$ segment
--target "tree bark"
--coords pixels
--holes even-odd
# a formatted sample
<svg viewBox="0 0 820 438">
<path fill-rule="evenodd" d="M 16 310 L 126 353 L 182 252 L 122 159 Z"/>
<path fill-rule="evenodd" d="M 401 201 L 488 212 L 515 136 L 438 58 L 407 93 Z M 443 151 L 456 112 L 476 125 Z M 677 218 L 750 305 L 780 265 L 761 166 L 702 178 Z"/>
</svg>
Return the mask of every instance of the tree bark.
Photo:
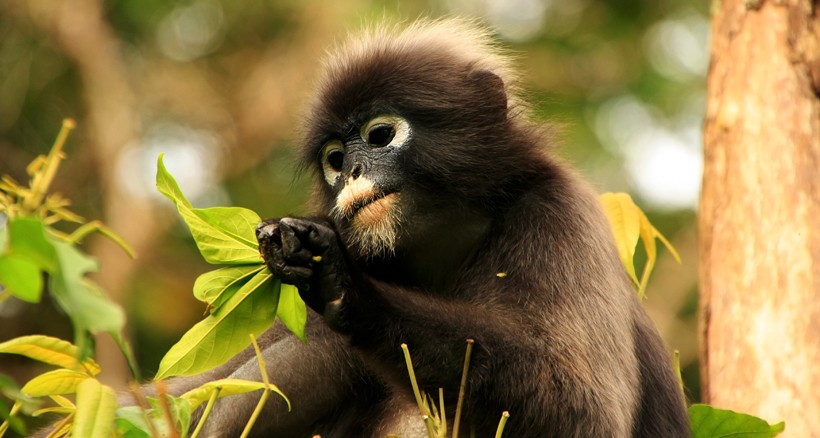
<svg viewBox="0 0 820 438">
<path fill-rule="evenodd" d="M 704 138 L 704 177 L 699 219 L 701 318 L 701 367 L 704 401 L 715 406 L 752 414 L 773 422 L 786 420 L 785 436 L 802 437 L 817 436 L 820 407 L 820 172 L 820 3 L 809 0 L 716 0 L 712 24 L 711 67 L 708 78 L 708 99 Z"/>
</svg>

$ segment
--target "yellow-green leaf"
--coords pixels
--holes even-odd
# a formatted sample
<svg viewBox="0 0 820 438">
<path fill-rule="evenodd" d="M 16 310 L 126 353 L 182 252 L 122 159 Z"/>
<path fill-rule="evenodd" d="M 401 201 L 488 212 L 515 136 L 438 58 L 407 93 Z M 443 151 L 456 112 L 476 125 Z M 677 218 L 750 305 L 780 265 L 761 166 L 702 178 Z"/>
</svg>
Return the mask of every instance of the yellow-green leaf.
<svg viewBox="0 0 820 438">
<path fill-rule="evenodd" d="M 259 272 L 265 269 L 265 265 L 238 265 L 236 266 L 228 266 L 202 274 L 196 280 L 193 289 L 193 293 L 195 298 L 212 306 L 212 313 L 217 310 L 220 306 L 254 276 Z"/>
<path fill-rule="evenodd" d="M 27 396 L 36 397 L 75 393 L 79 384 L 84 381 L 93 378 L 85 373 L 68 369 L 58 369 L 41 374 L 35 377 L 22 387 L 21 392 Z"/>
<path fill-rule="evenodd" d="M 0 255 L 0 284 L 18 298 L 26 302 L 35 303 L 39 302 L 43 288 L 42 273 L 38 265 L 25 257 L 14 253 L 9 254 Z"/>
<path fill-rule="evenodd" d="M 636 276 L 633 259 L 637 243 L 640 236 L 640 211 L 634 203 L 629 195 L 624 193 L 605 193 L 600 196 L 604 211 L 608 217 L 620 258 L 630 276 L 636 285 L 640 284 Z"/>
<path fill-rule="evenodd" d="M 42 335 L 32 335 L 15 338 L 0 344 L 0 353 L 10 353 L 23 355 L 35 360 L 60 367 L 77 371 L 82 370 L 89 375 L 93 376 L 99 374 L 101 370 L 99 365 L 92 358 L 86 358 L 82 362 L 78 361 L 79 349 L 70 343 L 61 339 Z"/>
<path fill-rule="evenodd" d="M 208 401 L 213 391 L 219 389 L 218 398 L 234 395 L 242 394 L 258 390 L 265 389 L 265 384 L 260 382 L 238 379 L 227 378 L 219 380 L 208 382 L 183 394 L 181 398 L 188 400 L 193 411 L 203 403 Z M 283 393 L 274 385 L 270 385 L 270 389 L 280 395 L 289 405 L 290 403 Z"/>
<path fill-rule="evenodd" d="M 157 189 L 176 205 L 179 213 L 189 228 L 200 252 L 207 262 L 214 264 L 262 264 L 263 262 L 259 255 L 255 234 L 255 227 L 261 220 L 255 212 L 247 209 L 235 207 L 216 207 L 196 210 L 184 196 L 177 183 L 164 166 L 162 154 L 158 159 L 156 181 Z"/>
<path fill-rule="evenodd" d="M 72 435 L 77 437 L 90 438 L 110 438 L 114 432 L 115 424 L 115 414 L 118 406 L 114 390 L 101 384 L 95 379 L 86 379 L 77 386 L 77 402 Z"/>
<path fill-rule="evenodd" d="M 277 315 L 286 327 L 298 337 L 302 342 L 307 342 L 305 331 L 307 316 L 306 305 L 299 295 L 298 290 L 295 286 L 287 284 L 281 284 L 279 303 L 277 311 Z"/>
<path fill-rule="evenodd" d="M 193 375 L 212 368 L 225 362 L 246 347 L 249 343 L 248 334 L 264 332 L 271 326 L 275 318 L 279 296 L 279 280 L 273 280 L 272 276 L 266 269 L 257 273 L 218 309 L 193 327 L 166 353 L 160 364 L 156 379 L 161 379 L 176 375 Z"/>
</svg>

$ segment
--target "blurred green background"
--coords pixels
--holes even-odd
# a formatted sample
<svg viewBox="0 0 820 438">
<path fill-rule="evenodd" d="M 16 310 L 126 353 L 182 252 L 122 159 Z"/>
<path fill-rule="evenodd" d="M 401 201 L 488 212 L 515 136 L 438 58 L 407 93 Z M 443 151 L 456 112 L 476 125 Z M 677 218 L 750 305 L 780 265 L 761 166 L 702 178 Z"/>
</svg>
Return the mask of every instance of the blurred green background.
<svg viewBox="0 0 820 438">
<path fill-rule="evenodd" d="M 139 257 L 133 261 L 111 242 L 95 236 L 84 247 L 103 263 L 96 280 L 128 311 L 128 331 L 145 376 L 153 375 L 163 354 L 206 310 L 190 293 L 195 278 L 208 269 L 169 202 L 159 197 L 153 185 L 157 154 L 166 152 L 166 164 L 196 206 L 235 205 L 253 209 L 263 217 L 306 213 L 310 182 L 295 173 L 295 152 L 303 112 L 322 54 L 347 33 L 379 20 L 406 22 L 421 16 L 458 15 L 480 17 L 515 55 L 537 118 L 556 127 L 557 152 L 575 165 L 601 191 L 629 191 L 681 254 L 684 263 L 678 266 L 663 249 L 648 291 L 646 306 L 670 347 L 680 350 L 687 391 L 692 401 L 699 399 L 695 310 L 697 263 L 694 220 L 701 175 L 701 127 L 705 103 L 705 75 L 708 65 L 708 5 L 706 0 L 452 0 L 448 1 L 166 0 L 3 0 L 0 4 L 0 172 L 26 182 L 25 165 L 48 150 L 64 118 L 73 117 L 79 124 L 66 149 L 67 156 L 53 188 L 74 201 L 74 210 L 87 218 L 103 220 L 136 248 Z M 47 299 L 35 307 L 13 299 L 0 303 L 0 341 L 25 334 L 44 333 L 72 339 L 70 324 Z M 128 373 L 112 342 L 100 337 L 98 347 L 104 381 L 122 389 Z M 23 382 L 41 370 L 17 356 L 0 356 L 0 372 Z"/>
</svg>

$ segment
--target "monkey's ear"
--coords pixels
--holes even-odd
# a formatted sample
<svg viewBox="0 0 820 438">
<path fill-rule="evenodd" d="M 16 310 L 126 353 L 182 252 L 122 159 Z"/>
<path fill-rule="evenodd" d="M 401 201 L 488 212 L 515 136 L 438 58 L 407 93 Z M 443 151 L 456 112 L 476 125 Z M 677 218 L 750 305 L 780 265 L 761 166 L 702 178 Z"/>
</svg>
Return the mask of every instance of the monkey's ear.
<svg viewBox="0 0 820 438">
<path fill-rule="evenodd" d="M 484 103 L 484 108 L 494 110 L 506 117 L 506 113 L 508 108 L 508 100 L 504 82 L 499 76 L 488 70 L 474 70 L 470 75 L 470 79 L 478 92 L 480 101 Z"/>
</svg>

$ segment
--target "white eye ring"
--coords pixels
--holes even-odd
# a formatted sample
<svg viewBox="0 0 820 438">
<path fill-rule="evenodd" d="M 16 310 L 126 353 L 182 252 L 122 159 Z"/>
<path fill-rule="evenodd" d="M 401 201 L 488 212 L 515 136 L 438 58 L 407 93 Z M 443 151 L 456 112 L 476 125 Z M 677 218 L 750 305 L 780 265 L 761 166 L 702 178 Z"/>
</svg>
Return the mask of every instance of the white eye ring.
<svg viewBox="0 0 820 438">
<path fill-rule="evenodd" d="M 395 115 L 381 115 L 372 119 L 363 126 L 361 133 L 362 138 L 368 142 L 371 132 L 375 129 L 387 126 L 393 130 L 391 139 L 385 144 L 371 145 L 375 147 L 386 147 L 390 146 L 397 147 L 404 146 L 409 140 L 411 133 L 410 125 L 405 119 Z"/>
<path fill-rule="evenodd" d="M 323 175 L 326 181 L 330 186 L 334 186 L 341 173 L 345 152 L 344 148 L 341 142 L 337 140 L 333 140 L 324 145 L 320 153 Z"/>
</svg>

